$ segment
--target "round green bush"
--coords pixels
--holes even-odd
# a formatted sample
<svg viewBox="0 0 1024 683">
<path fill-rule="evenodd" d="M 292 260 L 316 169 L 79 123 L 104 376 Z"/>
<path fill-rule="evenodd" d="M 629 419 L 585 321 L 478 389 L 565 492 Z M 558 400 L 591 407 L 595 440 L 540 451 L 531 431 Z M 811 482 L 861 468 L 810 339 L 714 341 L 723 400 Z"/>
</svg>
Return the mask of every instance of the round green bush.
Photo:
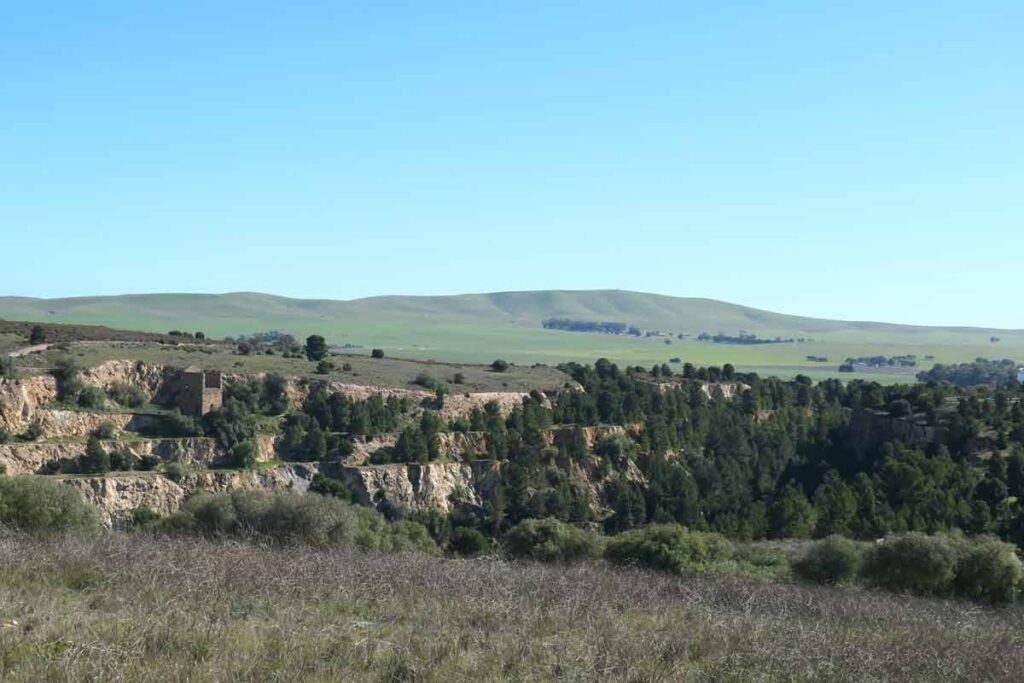
<svg viewBox="0 0 1024 683">
<path fill-rule="evenodd" d="M 539 520 L 533 519 L 524 520 L 511 529 L 504 539 L 504 548 L 507 554 L 512 557 L 535 559 L 546 562 L 570 562 L 598 555 L 598 543 L 595 536 L 570 525 L 553 518 Z"/>
<path fill-rule="evenodd" d="M 452 533 L 449 542 L 449 546 L 452 551 L 464 557 L 472 557 L 488 553 L 490 550 L 490 544 L 485 536 L 477 529 L 470 527 L 458 527 Z"/>
<path fill-rule="evenodd" d="M 860 574 L 867 583 L 897 592 L 909 592 L 924 595 L 942 595 L 948 593 L 952 585 L 957 558 L 956 549 L 948 538 L 917 533 L 909 533 L 904 535 L 887 537 L 869 549 L 865 554 Z"/>
<path fill-rule="evenodd" d="M 405 519 L 390 523 L 390 545 L 387 549 L 394 551 L 418 551 L 433 555 L 439 554 L 440 550 L 426 526 L 416 521 Z"/>
<path fill-rule="evenodd" d="M 861 563 L 861 555 L 859 547 L 855 542 L 840 536 L 832 535 L 814 544 L 807 553 L 793 564 L 793 570 L 800 578 L 817 583 L 831 585 L 849 582 L 856 576 Z"/>
<path fill-rule="evenodd" d="M 994 538 L 980 538 L 967 546 L 956 566 L 954 584 L 955 594 L 961 597 L 994 604 L 1007 604 L 1016 601 L 1024 584 L 1024 567 L 1013 545 Z"/>
<path fill-rule="evenodd" d="M 255 491 L 232 491 L 220 493 L 197 493 L 186 500 L 179 511 L 162 521 L 162 528 L 171 531 L 189 531 L 211 536 L 224 535 L 261 538 L 282 543 L 304 543 L 321 546 L 354 541 L 358 525 L 358 519 L 351 506 L 337 499 L 323 496 L 292 493 L 273 494 Z"/>
<path fill-rule="evenodd" d="M 61 532 L 71 530 L 97 530 L 100 525 L 98 511 L 85 502 L 79 492 L 69 486 L 37 476 L 0 477 L 0 525 L 32 532 Z"/>
<path fill-rule="evenodd" d="M 692 532 L 678 525 L 653 525 L 624 533 L 610 540 L 605 549 L 605 558 L 616 564 L 630 564 L 679 573 L 707 570 L 716 563 L 728 560 L 732 557 L 733 548 L 727 539 L 717 533 Z"/>
</svg>

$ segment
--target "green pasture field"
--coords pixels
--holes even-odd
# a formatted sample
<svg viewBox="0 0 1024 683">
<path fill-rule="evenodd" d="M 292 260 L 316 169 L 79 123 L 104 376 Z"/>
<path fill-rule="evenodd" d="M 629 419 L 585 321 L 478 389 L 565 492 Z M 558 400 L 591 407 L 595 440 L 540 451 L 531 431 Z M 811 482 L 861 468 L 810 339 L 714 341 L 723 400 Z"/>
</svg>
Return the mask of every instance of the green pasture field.
<svg viewBox="0 0 1024 683">
<path fill-rule="evenodd" d="M 860 378 L 889 382 L 914 381 L 916 373 L 937 363 L 967 362 L 979 357 L 1024 361 L 1024 331 L 926 327 L 822 320 L 783 315 L 702 299 L 684 299 L 613 290 L 584 292 L 528 292 L 446 297 L 383 297 L 351 301 L 298 300 L 259 294 L 199 295 L 172 294 L 49 300 L 0 297 L 0 318 L 103 325 L 115 328 L 165 333 L 172 329 L 203 332 L 214 338 L 274 330 L 290 333 L 300 340 L 310 334 L 320 334 L 340 350 L 345 344 L 359 382 L 378 377 L 392 383 L 403 383 L 413 366 L 382 370 L 383 366 L 357 367 L 360 357 L 379 347 L 390 357 L 451 363 L 486 364 L 499 357 L 521 366 L 541 363 L 552 365 L 569 361 L 588 363 L 604 356 L 620 364 L 651 366 L 676 358 L 699 365 L 733 364 L 739 369 L 765 375 Z M 621 321 L 672 336 L 637 337 L 544 329 L 540 322 L 549 316 L 591 321 Z M 919 366 L 912 369 L 884 369 L 845 374 L 837 370 L 846 357 L 889 356 L 916 354 Z M 806 338 L 804 343 L 740 345 L 699 342 L 694 338 L 702 331 L 734 335 L 743 330 L 764 338 Z M 306 374 L 309 364 L 278 357 L 258 358 L 230 356 L 228 368 L 261 369 Z M 483 375 L 475 383 L 491 389 L 511 380 Z M 828 357 L 828 363 L 808 362 L 807 356 Z M 679 332 L 691 335 L 683 341 L 675 337 Z"/>
</svg>

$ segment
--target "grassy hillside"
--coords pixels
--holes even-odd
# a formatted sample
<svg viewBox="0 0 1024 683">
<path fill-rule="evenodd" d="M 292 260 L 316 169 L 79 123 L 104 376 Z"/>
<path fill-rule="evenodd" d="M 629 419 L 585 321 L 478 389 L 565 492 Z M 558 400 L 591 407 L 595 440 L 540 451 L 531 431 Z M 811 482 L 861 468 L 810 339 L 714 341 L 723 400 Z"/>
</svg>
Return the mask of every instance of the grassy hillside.
<svg viewBox="0 0 1024 683">
<path fill-rule="evenodd" d="M 839 363 L 848 356 L 933 355 L 939 363 L 969 360 L 979 356 L 1024 359 L 1024 331 L 947 327 L 923 327 L 882 323 L 825 320 L 779 314 L 707 299 L 681 298 L 616 290 L 516 292 L 423 297 L 389 296 L 343 301 L 293 299 L 257 293 L 207 294 L 156 294 L 56 299 L 0 298 L 0 317 L 7 319 L 108 325 L 115 328 L 165 332 L 170 329 L 201 330 L 212 336 L 236 335 L 275 329 L 301 336 L 320 332 L 332 343 L 382 347 L 396 356 L 459 361 L 487 361 L 499 355 L 520 363 L 589 360 L 603 355 L 622 362 L 650 364 L 678 357 L 697 363 L 729 363 L 783 375 L 801 371 L 814 375 L 834 374 Z M 763 337 L 806 337 L 814 340 L 799 344 L 741 346 L 662 338 L 639 338 L 543 329 L 540 323 L 549 316 L 586 321 L 613 321 L 674 334 L 722 333 L 732 335 L 745 331 Z M 829 363 L 807 363 L 808 355 L 827 357 Z M 913 376 L 913 372 L 885 373 L 884 378 Z"/>
<path fill-rule="evenodd" d="M 993 610 L 954 602 L 729 578 L 679 577 L 616 569 L 599 562 L 557 567 L 492 560 L 452 561 L 421 555 L 395 555 L 170 538 L 140 534 L 117 534 L 86 541 L 67 536 L 43 539 L 0 535 L 0 679 L 23 681 L 61 680 L 488 681 L 595 681 L 1022 680 L 1022 612 L 1018 609 Z"/>
</svg>

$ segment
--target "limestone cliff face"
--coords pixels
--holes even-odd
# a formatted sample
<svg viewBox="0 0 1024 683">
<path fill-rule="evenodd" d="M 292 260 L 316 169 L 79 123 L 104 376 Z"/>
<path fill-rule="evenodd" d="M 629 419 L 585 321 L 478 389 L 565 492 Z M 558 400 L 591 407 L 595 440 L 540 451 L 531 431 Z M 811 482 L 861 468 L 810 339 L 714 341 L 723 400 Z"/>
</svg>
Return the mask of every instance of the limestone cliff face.
<svg viewBox="0 0 1024 683">
<path fill-rule="evenodd" d="M 713 382 L 697 380 L 683 380 L 681 384 L 679 381 L 673 382 L 660 382 L 655 385 L 663 392 L 687 386 L 687 382 L 699 382 L 700 389 L 708 399 L 714 398 L 719 394 L 726 399 L 733 399 L 737 397 L 745 391 L 750 389 L 749 385 L 738 382 Z"/>
<path fill-rule="evenodd" d="M 36 410 L 33 422 L 39 426 L 43 437 L 84 438 L 95 432 L 102 425 L 109 422 L 122 431 L 138 431 L 156 424 L 159 420 L 154 416 L 123 413 L 98 413 L 50 409 Z"/>
<path fill-rule="evenodd" d="M 259 470 L 209 470 L 190 472 L 181 479 L 181 485 L 190 492 L 200 490 L 212 492 L 231 490 L 258 490 L 274 492 L 292 491 L 303 493 L 307 491 L 314 475 L 320 471 L 318 463 L 287 463 L 269 469 Z"/>
<path fill-rule="evenodd" d="M 56 383 L 53 377 L 46 375 L 13 380 L 0 379 L 0 430 L 15 434 L 23 432 L 33 420 L 38 410 L 43 406 L 56 399 Z"/>
<path fill-rule="evenodd" d="M 86 446 L 84 441 L 71 442 L 31 442 L 0 445 L 0 464 L 6 467 L 7 474 L 13 475 L 56 472 L 77 472 L 79 459 L 85 454 Z M 124 448 L 137 456 L 154 455 L 165 462 L 178 461 L 188 465 L 208 466 L 219 462 L 221 456 L 213 439 L 196 437 L 180 439 L 143 439 L 115 442 L 102 442 L 108 453 L 116 448 Z"/>
<path fill-rule="evenodd" d="M 62 477 L 61 482 L 81 492 L 86 501 L 99 509 L 104 526 L 118 528 L 128 525 L 134 510 L 143 506 L 164 515 L 175 513 L 185 498 L 197 491 L 257 490 L 282 492 L 291 490 L 305 492 L 318 468 L 312 464 L 290 464 L 263 471 L 208 471 L 188 473 L 177 483 L 157 473 L 122 473 L 103 476 L 86 476 Z"/>
<path fill-rule="evenodd" d="M 710 398 L 714 398 L 717 393 L 721 393 L 722 398 L 733 399 L 740 395 L 742 392 L 750 389 L 749 385 L 736 382 L 701 382 L 701 390 Z"/>
<path fill-rule="evenodd" d="M 464 461 L 476 459 L 486 454 L 487 450 L 485 433 L 480 432 L 468 433 L 442 433 L 438 435 L 440 457 L 446 460 Z M 358 466 L 368 463 L 373 455 L 381 450 L 388 451 L 396 445 L 399 435 L 392 433 L 372 436 L 354 436 L 349 440 L 353 447 L 353 452 L 345 461 L 345 465 Z"/>
<path fill-rule="evenodd" d="M 0 445 L 0 464 L 8 476 L 22 475 L 55 471 L 73 471 L 77 469 L 77 461 L 85 452 L 85 443 L 27 442 Z"/>
<path fill-rule="evenodd" d="M 439 434 L 439 453 L 442 458 L 449 460 L 463 461 L 467 460 L 471 461 L 483 456 L 487 453 L 487 443 L 486 434 L 482 432 L 470 432 L 464 433 L 453 432 Z"/>
<path fill-rule="evenodd" d="M 559 447 L 572 445 L 576 438 L 578 431 L 587 450 L 592 450 L 601 439 L 608 436 L 622 435 L 636 439 L 643 430 L 643 424 L 635 423 L 626 426 L 610 425 L 583 427 L 572 425 L 553 428 L 545 433 L 545 439 L 548 445 Z"/>
<path fill-rule="evenodd" d="M 114 384 L 121 383 L 135 387 L 141 390 L 151 399 L 158 394 L 163 387 L 170 370 L 163 365 L 146 363 L 141 361 L 125 360 L 110 360 L 91 368 L 83 369 L 81 376 L 85 383 L 105 389 Z"/>
<path fill-rule="evenodd" d="M 485 404 L 492 402 L 497 405 L 502 415 L 507 415 L 516 407 L 521 405 L 523 399 L 530 394 L 523 392 L 479 392 L 466 394 L 453 394 L 446 397 L 444 406 L 440 412 L 446 420 L 468 415 L 475 408 L 483 409 Z"/>
<path fill-rule="evenodd" d="M 102 522 L 108 528 L 112 527 L 123 528 L 129 522 L 133 511 L 138 508 L 148 508 L 162 515 L 167 515 L 176 511 L 187 494 L 186 488 L 161 475 L 153 473 L 140 473 L 90 477 L 70 477 L 61 479 L 63 483 L 79 491 L 85 500 L 99 510 Z"/>
<path fill-rule="evenodd" d="M 377 505 L 386 500 L 393 504 L 400 504 L 413 510 L 434 508 L 446 513 L 453 508 L 453 501 L 477 505 L 481 505 L 497 481 L 500 466 L 490 462 L 468 463 L 446 462 L 433 462 L 421 464 L 393 464 L 343 468 L 341 473 L 353 492 L 356 501 L 366 505 Z"/>
<path fill-rule="evenodd" d="M 350 437 L 349 441 L 353 448 L 352 454 L 345 460 L 346 464 L 356 466 L 366 464 L 374 454 L 382 450 L 390 450 L 396 445 L 398 434 L 381 434 L 372 436 L 360 435 Z"/>
</svg>

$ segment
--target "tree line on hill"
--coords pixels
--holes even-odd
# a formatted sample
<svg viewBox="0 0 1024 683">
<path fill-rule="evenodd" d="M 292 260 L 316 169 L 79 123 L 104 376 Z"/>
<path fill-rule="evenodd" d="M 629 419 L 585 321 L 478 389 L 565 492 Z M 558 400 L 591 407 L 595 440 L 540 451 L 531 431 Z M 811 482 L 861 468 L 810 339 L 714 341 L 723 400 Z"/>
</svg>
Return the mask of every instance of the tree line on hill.
<svg viewBox="0 0 1024 683">
<path fill-rule="evenodd" d="M 996 360 L 990 360 L 983 358 L 977 358 L 974 362 L 949 365 L 941 364 L 936 364 L 929 370 L 918 373 L 917 378 L 922 382 L 939 381 L 948 382 L 961 387 L 967 387 L 979 385 L 998 385 L 1016 382 L 1018 370 L 1022 365 L 1010 359 Z"/>
</svg>

